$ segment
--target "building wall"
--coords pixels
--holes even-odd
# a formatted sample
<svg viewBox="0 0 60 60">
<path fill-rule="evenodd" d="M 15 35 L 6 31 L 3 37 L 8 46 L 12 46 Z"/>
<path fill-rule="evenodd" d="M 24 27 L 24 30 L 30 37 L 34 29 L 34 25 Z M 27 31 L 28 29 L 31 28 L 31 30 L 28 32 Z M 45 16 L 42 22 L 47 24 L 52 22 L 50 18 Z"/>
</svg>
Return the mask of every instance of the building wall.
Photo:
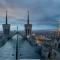
<svg viewBox="0 0 60 60">
<path fill-rule="evenodd" d="M 10 32 L 10 24 L 6 25 L 7 24 L 3 24 L 3 31 L 5 35 L 9 34 Z"/>
</svg>

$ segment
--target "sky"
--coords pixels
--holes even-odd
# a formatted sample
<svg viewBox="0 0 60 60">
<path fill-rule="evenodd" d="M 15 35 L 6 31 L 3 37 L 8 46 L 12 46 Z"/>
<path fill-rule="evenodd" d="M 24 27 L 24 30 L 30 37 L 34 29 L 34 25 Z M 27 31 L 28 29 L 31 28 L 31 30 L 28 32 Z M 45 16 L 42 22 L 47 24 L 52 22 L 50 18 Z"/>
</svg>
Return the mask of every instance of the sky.
<svg viewBox="0 0 60 60">
<path fill-rule="evenodd" d="M 54 30 L 58 28 L 60 19 L 60 0 L 0 0 L 0 30 L 2 30 L 2 24 L 6 23 L 5 22 L 6 9 L 8 12 L 8 23 L 11 24 L 11 30 L 16 30 L 16 26 L 20 27 L 19 28 L 19 30 L 24 30 L 24 24 L 28 23 L 27 22 L 27 15 L 28 15 L 27 11 L 29 10 L 30 15 L 29 20 L 30 18 L 30 24 L 31 22 L 33 26 L 32 27 L 33 30 L 44 30 L 53 29 Z"/>
</svg>

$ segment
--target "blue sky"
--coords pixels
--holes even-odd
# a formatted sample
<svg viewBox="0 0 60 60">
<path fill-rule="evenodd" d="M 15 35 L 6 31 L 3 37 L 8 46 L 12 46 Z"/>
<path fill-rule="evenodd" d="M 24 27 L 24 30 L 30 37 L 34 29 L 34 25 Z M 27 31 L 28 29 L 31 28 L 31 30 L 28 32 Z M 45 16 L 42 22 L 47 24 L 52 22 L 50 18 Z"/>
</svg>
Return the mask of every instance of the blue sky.
<svg viewBox="0 0 60 60">
<path fill-rule="evenodd" d="M 26 23 L 27 19 L 27 10 L 31 11 L 30 12 L 30 23 L 34 24 L 33 25 L 33 30 L 41 30 L 39 29 L 43 30 L 52 29 L 57 29 L 58 28 L 58 24 L 60 20 L 60 0 L 0 0 L 0 27 L 2 31 L 2 27 L 1 24 L 5 23 L 5 14 L 7 9 L 8 11 L 8 21 L 11 25 L 12 23 L 11 30 L 12 28 L 16 29 L 16 25 L 18 25 L 20 30 L 23 30 L 24 28 L 24 24 Z"/>
</svg>

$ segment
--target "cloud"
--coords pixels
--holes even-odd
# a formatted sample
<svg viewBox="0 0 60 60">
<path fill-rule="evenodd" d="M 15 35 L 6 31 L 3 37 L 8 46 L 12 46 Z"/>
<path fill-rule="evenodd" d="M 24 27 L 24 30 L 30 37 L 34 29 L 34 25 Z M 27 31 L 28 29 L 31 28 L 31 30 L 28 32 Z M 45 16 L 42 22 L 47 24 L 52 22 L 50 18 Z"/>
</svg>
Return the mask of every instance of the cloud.
<svg viewBox="0 0 60 60">
<path fill-rule="evenodd" d="M 27 19 L 27 9 L 29 9 L 30 13 L 30 21 L 33 25 L 37 24 L 36 25 L 47 25 L 51 26 L 51 29 L 53 25 L 55 29 L 56 26 L 57 28 L 58 22 L 59 19 L 60 21 L 60 0 L 0 0 L 0 18 L 1 20 L 1 16 L 2 17 L 6 18 L 5 17 L 6 10 L 8 10 L 8 15 L 9 23 L 14 24 L 22 24 L 26 23 Z M 0 20 L 1 21 L 2 24 L 4 22 Z M 2 19 L 2 20 L 3 20 L 4 19 Z M 45 27 L 46 27 L 47 26 L 45 26 Z"/>
</svg>

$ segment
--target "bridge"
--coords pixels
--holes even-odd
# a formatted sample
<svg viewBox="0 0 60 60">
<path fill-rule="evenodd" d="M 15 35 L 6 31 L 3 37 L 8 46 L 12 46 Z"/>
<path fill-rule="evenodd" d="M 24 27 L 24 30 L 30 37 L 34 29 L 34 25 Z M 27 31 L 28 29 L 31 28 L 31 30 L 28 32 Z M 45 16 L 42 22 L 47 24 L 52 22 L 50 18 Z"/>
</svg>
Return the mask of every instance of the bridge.
<svg viewBox="0 0 60 60">
<path fill-rule="evenodd" d="M 18 39 L 18 41 L 16 41 L 16 43 L 13 44 L 16 44 L 16 47 L 15 48 L 18 48 L 16 50 L 18 49 L 18 51 L 16 53 L 17 55 L 19 55 L 19 53 L 22 55 L 20 56 L 21 58 L 30 58 L 30 57 L 28 57 L 27 56 L 25 57 L 25 55 L 24 54 L 26 53 L 24 51 L 22 52 L 22 50 L 20 49 L 20 47 L 19 47 L 20 45 L 19 44 L 21 44 L 21 42 L 20 43 L 18 41 L 20 41 L 18 38 L 18 35 L 22 37 L 22 40 L 21 41 L 25 41 L 25 43 L 24 44 L 27 46 L 28 46 L 33 49 L 32 50 L 30 49 L 32 51 L 34 52 L 33 55 L 31 56 L 31 58 L 34 58 L 34 56 L 33 55 L 36 55 L 37 57 L 36 58 L 38 59 L 38 58 L 41 59 L 43 58 L 46 59 L 44 56 L 41 56 L 41 46 L 38 45 L 33 38 L 30 39 L 25 39 L 26 37 L 21 33 L 20 32 L 15 32 L 15 33 L 13 33 L 12 35 L 10 35 L 10 37 L 4 38 L 2 40 L 0 43 L 2 43 L 2 44 L 0 44 L 0 47 L 4 47 L 6 43 L 8 43 L 9 41 L 13 41 L 13 39 L 12 39 L 14 36 L 17 35 L 17 39 Z M 19 48 L 21 51 L 19 52 Z M 19 46 L 17 46 L 18 44 Z M 35 51 L 33 51 L 34 49 Z M 23 53 L 23 55 L 21 53 Z M 30 54 L 30 53 L 27 53 Z M 17 58 L 16 59 L 17 60 Z M 23 43 L 23 42 L 22 43 Z M 26 44 L 27 44 L 27 45 Z M 27 48 L 27 47 L 26 47 Z M 0 49 L 1 49 L 1 48 Z M 25 49 L 25 48 L 24 48 Z M 26 52 L 27 52 L 27 51 Z M 20 53 L 21 52 L 21 53 Z M 24 53 L 23 53 L 24 52 Z M 18 53 L 18 54 L 17 54 Z M 32 54 L 32 53 L 31 53 Z M 19 58 L 18 59 L 19 59 Z"/>
<path fill-rule="evenodd" d="M 35 38 L 33 38 L 31 37 L 30 39 L 25 39 L 26 38 L 25 35 L 22 34 L 22 33 L 19 32 L 15 32 L 12 35 L 10 35 L 10 37 L 7 38 L 3 38 L 2 41 L 0 41 L 0 42 L 2 42 L 0 43 L 0 47 L 4 47 L 4 46 L 8 42 L 12 40 L 13 41 L 13 39 L 12 39 L 15 35 L 21 36 L 22 37 L 21 41 L 27 41 L 24 44 L 28 44 L 29 45 L 30 44 L 30 46 L 32 46 L 32 49 L 35 49 L 35 53 L 37 53 L 38 54 L 38 56 L 40 56 L 40 58 L 38 57 L 37 58 L 42 59 L 43 57 L 44 59 L 49 59 L 44 56 L 42 56 L 46 54 L 47 55 L 46 53 L 48 52 L 44 52 L 45 54 L 42 55 L 41 51 L 43 51 L 44 50 L 45 51 L 46 50 L 47 51 L 47 48 L 45 48 L 46 47 L 41 45 L 41 46 L 40 45 L 36 43 Z M 20 56 L 21 58 L 26 58 L 24 57 L 25 56 L 24 53 L 26 53 L 24 52 L 24 53 L 22 51 L 20 51 L 21 53 L 20 52 L 21 56 Z M 18 42 L 18 45 L 23 43 L 23 42 L 21 43 L 21 42 Z M 20 47 L 18 47 L 18 52 L 19 52 L 19 49 L 21 50 Z M 20 39 L 17 37 L 18 41 L 20 41 Z M 47 40 L 52 40 L 47 38 L 45 40 L 47 39 Z M 58 53 L 54 50 L 54 52 L 56 52 L 58 56 Z M 1 43 L 3 43 L 2 45 Z M 19 57 L 18 59 L 20 59 Z M 19 53 L 18 54 L 19 55 Z M 16 41 L 17 42 L 17 41 Z M 16 44 L 16 43 L 15 43 Z M 26 45 L 27 46 L 27 45 Z M 23 53 L 23 54 L 22 53 Z M 23 55 L 24 55 L 24 56 Z M 27 57 L 27 56 L 26 56 Z M 33 58 L 33 57 L 32 57 Z"/>
<path fill-rule="evenodd" d="M 19 35 L 23 38 L 26 38 L 24 34 L 23 36 L 23 34 L 19 32 L 16 32 L 12 34 L 8 37 L 8 40 L 12 38 L 13 37 L 18 34 Z"/>
</svg>

